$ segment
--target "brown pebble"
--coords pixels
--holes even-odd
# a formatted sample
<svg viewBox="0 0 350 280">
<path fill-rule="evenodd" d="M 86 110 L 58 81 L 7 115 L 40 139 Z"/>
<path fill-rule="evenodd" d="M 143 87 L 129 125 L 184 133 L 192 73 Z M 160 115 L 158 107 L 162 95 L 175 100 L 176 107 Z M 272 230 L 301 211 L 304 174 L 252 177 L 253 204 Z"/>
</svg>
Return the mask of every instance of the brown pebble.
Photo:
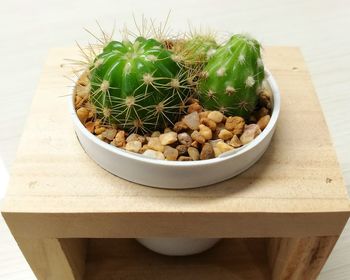
<svg viewBox="0 0 350 280">
<path fill-rule="evenodd" d="M 159 138 L 160 141 L 162 145 L 167 145 L 172 144 L 176 142 L 178 137 L 176 136 L 178 136 L 176 132 L 170 131 L 169 132 L 165 132 L 165 133 L 160 135 Z"/>
<path fill-rule="evenodd" d="M 233 133 L 233 134 L 238 135 L 242 134 L 244 129 L 245 122 L 243 118 L 238 116 L 233 116 L 229 117 L 228 117 L 225 124 L 225 128 Z"/>
<path fill-rule="evenodd" d="M 95 122 L 90 121 L 86 123 L 85 122 L 85 126 L 89 132 L 93 133 L 94 131 L 95 126 Z"/>
<path fill-rule="evenodd" d="M 269 110 L 265 107 L 261 107 L 255 114 L 256 119 L 258 119 L 258 120 L 265 116 L 269 114 Z"/>
<path fill-rule="evenodd" d="M 178 159 L 178 161 L 192 161 L 192 158 L 187 156 L 180 156 Z"/>
<path fill-rule="evenodd" d="M 149 148 L 154 150 L 156 151 L 163 152 L 164 150 L 164 145 L 162 145 L 160 140 L 159 137 L 150 137 L 149 139 L 148 137 L 148 142 L 147 144 Z"/>
<path fill-rule="evenodd" d="M 190 146 L 198 149 L 200 146 L 199 142 L 195 141 L 194 141 L 190 144 L 192 145 Z"/>
<path fill-rule="evenodd" d="M 232 147 L 237 148 L 242 146 L 243 145 L 241 141 L 240 140 L 237 135 L 234 135 L 230 141 L 229 143 Z"/>
<path fill-rule="evenodd" d="M 199 127 L 199 133 L 207 140 L 213 139 L 212 138 L 212 130 L 210 128 L 203 124 L 200 124 Z"/>
<path fill-rule="evenodd" d="M 221 139 L 225 141 L 231 139 L 233 137 L 233 133 L 227 130 L 228 129 L 223 129 L 219 132 L 218 137 Z"/>
<path fill-rule="evenodd" d="M 185 116 L 184 115 L 183 121 L 189 128 L 193 130 L 197 130 L 199 126 L 199 117 L 198 112 L 194 111 L 196 112 L 192 112 L 192 113 Z"/>
<path fill-rule="evenodd" d="M 176 122 L 173 128 L 174 131 L 178 133 L 187 129 L 188 129 L 188 126 L 182 121 L 178 121 L 180 122 Z"/>
<path fill-rule="evenodd" d="M 83 107 L 81 108 L 80 108 L 76 111 L 77 113 L 77 115 L 80 121 L 84 124 L 86 121 L 89 115 L 89 112 L 87 108 Z"/>
<path fill-rule="evenodd" d="M 240 140 L 242 143 L 244 145 L 250 142 L 255 138 L 262 132 L 257 124 L 249 124 L 251 125 L 246 125 L 243 133 L 240 138 Z"/>
<path fill-rule="evenodd" d="M 118 131 L 115 137 L 112 142 L 114 146 L 118 147 L 122 147 L 125 146 L 126 143 L 125 138 L 125 131 L 121 130 L 119 131 Z"/>
<path fill-rule="evenodd" d="M 142 143 L 139 141 L 130 141 L 129 143 L 128 141 L 125 147 L 125 149 L 129 151 L 136 152 L 136 153 L 139 152 L 142 146 Z"/>
<path fill-rule="evenodd" d="M 172 160 L 172 161 L 176 160 L 179 154 L 179 151 L 176 149 L 169 146 L 165 146 L 163 154 L 164 154 L 166 160 Z"/>
<path fill-rule="evenodd" d="M 165 128 L 163 133 L 166 134 L 164 133 L 172 132 L 172 129 L 168 127 Z"/>
<path fill-rule="evenodd" d="M 215 157 L 215 155 L 212 145 L 208 143 L 205 143 L 203 146 L 202 150 L 200 154 L 200 158 L 201 160 L 210 159 Z"/>
<path fill-rule="evenodd" d="M 188 149 L 188 153 L 192 160 L 199 160 L 199 153 L 198 149 L 197 149 L 193 147 L 189 147 Z"/>
<path fill-rule="evenodd" d="M 208 118 L 216 122 L 217 123 L 223 122 L 222 121 L 224 116 L 221 112 L 217 111 L 212 111 L 208 114 Z"/>
<path fill-rule="evenodd" d="M 117 133 L 117 130 L 113 128 L 109 128 L 111 129 L 107 129 L 102 133 L 105 138 L 111 141 L 114 139 Z"/>
<path fill-rule="evenodd" d="M 268 124 L 270 120 L 270 115 L 267 115 L 259 119 L 259 122 L 258 120 L 257 124 L 259 127 L 261 131 L 265 129 Z"/>
<path fill-rule="evenodd" d="M 193 112 L 198 112 L 198 113 L 202 112 L 203 108 L 202 107 L 199 103 L 195 102 L 196 103 L 192 103 L 191 106 L 190 104 L 187 110 L 188 114 L 192 113 Z"/>
<path fill-rule="evenodd" d="M 179 155 L 183 155 L 187 153 L 187 146 L 183 145 L 179 145 L 175 148 L 178 150 L 179 154 Z"/>
<path fill-rule="evenodd" d="M 140 141 L 142 144 L 145 143 L 146 139 L 145 137 L 136 133 L 134 133 L 130 134 L 126 139 L 126 142 L 136 141 Z"/>
<path fill-rule="evenodd" d="M 96 135 L 102 134 L 106 129 L 105 127 L 97 127 L 97 129 L 96 127 L 94 131 Z"/>
<path fill-rule="evenodd" d="M 208 118 L 207 117 L 210 112 L 211 111 L 202 111 L 204 112 L 200 112 L 199 115 L 200 119 L 204 118 Z"/>
<path fill-rule="evenodd" d="M 194 141 L 196 141 L 201 144 L 203 144 L 207 141 L 206 140 L 199 132 L 195 130 L 195 131 L 192 132 L 191 137 Z"/>
<path fill-rule="evenodd" d="M 151 135 L 151 137 L 159 137 L 161 134 L 161 132 L 159 131 L 154 131 Z"/>
<path fill-rule="evenodd" d="M 216 122 L 208 118 L 202 118 L 200 121 L 201 124 L 203 124 L 208 127 L 213 131 L 215 131 L 216 127 L 217 127 Z"/>
<path fill-rule="evenodd" d="M 271 91 L 267 89 L 263 89 L 259 94 L 259 102 L 264 106 L 269 109 L 272 109 L 272 95 Z"/>
<path fill-rule="evenodd" d="M 192 138 L 191 137 L 188 133 L 184 132 L 179 134 L 178 135 L 177 137 L 179 142 L 184 145 L 188 147 L 190 146 L 192 142 Z"/>
</svg>

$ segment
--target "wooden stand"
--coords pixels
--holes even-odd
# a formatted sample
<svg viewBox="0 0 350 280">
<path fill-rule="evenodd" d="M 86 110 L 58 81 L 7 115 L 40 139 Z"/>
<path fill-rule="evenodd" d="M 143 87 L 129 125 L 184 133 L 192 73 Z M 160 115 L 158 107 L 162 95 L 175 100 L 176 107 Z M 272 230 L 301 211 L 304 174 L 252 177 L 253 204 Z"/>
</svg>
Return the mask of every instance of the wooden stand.
<svg viewBox="0 0 350 280">
<path fill-rule="evenodd" d="M 349 216 L 349 201 L 323 116 L 302 56 L 297 48 L 274 47 L 265 49 L 265 62 L 277 80 L 282 94 L 281 116 L 271 145 L 262 159 L 247 171 L 237 177 L 209 187 L 186 190 L 165 190 L 146 187 L 125 181 L 110 174 L 101 168 L 84 153 L 74 134 L 67 104 L 67 83 L 60 68 L 63 59 L 75 56 L 72 49 L 55 49 L 51 51 L 31 109 L 12 171 L 8 193 L 2 204 L 2 213 L 21 249 L 38 279 L 299 279 L 315 279 L 320 271 L 337 240 Z M 177 237 L 218 237 L 225 238 L 214 248 L 200 255 L 185 257 L 165 257 L 147 250 L 131 238 L 138 237 Z"/>
</svg>

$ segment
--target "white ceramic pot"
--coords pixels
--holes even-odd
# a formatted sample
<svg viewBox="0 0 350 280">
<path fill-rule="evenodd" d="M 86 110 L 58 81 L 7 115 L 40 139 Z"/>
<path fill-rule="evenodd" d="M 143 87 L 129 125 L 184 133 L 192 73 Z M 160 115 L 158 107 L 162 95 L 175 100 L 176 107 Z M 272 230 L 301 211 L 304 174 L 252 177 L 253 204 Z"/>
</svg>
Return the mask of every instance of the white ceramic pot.
<svg viewBox="0 0 350 280">
<path fill-rule="evenodd" d="M 197 254 L 205 251 L 209 249 L 215 245 L 220 239 L 216 238 L 140 238 L 136 240 L 147 248 L 155 252 L 166 255 L 171 256 L 181 256 Z"/>
<path fill-rule="evenodd" d="M 279 90 L 275 81 L 271 74 L 267 72 L 267 77 L 266 82 L 271 89 L 273 94 L 273 109 L 270 122 L 261 134 L 251 142 L 238 149 L 233 150 L 222 154 L 217 158 L 200 161 L 169 161 L 153 159 L 115 147 L 102 141 L 88 131 L 80 121 L 77 116 L 74 106 L 74 94 L 69 99 L 69 106 L 76 133 L 81 144 L 86 153 L 96 162 L 102 167 L 117 176 L 136 183 L 149 186 L 172 189 L 178 189 L 195 188 L 213 184 L 233 177 L 244 171 L 256 162 L 263 154 L 267 148 L 274 133 L 280 109 L 280 95 Z"/>
</svg>

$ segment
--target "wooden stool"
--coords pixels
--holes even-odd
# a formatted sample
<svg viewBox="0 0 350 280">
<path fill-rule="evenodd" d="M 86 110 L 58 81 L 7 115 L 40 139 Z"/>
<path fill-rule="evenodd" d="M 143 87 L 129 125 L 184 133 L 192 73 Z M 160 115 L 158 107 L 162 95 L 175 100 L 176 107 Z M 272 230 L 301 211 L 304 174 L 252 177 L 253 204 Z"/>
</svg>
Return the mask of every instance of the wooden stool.
<svg viewBox="0 0 350 280">
<path fill-rule="evenodd" d="M 282 94 L 282 105 L 279 123 L 271 145 L 262 159 L 247 171 L 237 177 L 209 187 L 186 190 L 165 190 L 146 187 L 131 183 L 110 174 L 101 168 L 86 155 L 75 137 L 67 105 L 67 81 L 60 66 L 64 58 L 73 58 L 77 52 L 71 49 L 55 49 L 50 52 L 23 134 L 16 160 L 13 165 L 10 183 L 6 198 L 2 204 L 2 213 L 18 244 L 38 279 L 261 279 L 315 279 L 320 271 L 337 240 L 349 216 L 349 202 L 335 154 L 323 116 L 301 53 L 297 48 L 281 47 L 265 48 L 265 62 L 277 80 Z M 200 255 L 185 257 L 168 257 L 159 255 L 144 248 L 135 241 L 134 237 L 218 237 L 225 238 L 212 249 Z"/>
</svg>

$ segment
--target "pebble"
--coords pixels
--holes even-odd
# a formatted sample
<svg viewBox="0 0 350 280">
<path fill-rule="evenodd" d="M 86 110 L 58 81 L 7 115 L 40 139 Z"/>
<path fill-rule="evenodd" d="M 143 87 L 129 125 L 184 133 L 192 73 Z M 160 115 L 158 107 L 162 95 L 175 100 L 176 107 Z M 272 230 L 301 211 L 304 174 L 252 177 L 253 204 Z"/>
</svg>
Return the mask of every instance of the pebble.
<svg viewBox="0 0 350 280">
<path fill-rule="evenodd" d="M 111 141 L 114 139 L 117 133 L 117 130 L 113 128 L 108 128 L 110 129 L 106 129 L 102 134 L 105 138 Z"/>
<path fill-rule="evenodd" d="M 169 146 L 165 146 L 164 151 L 164 155 L 166 160 L 171 160 L 173 161 L 177 159 L 179 154 L 179 151 L 176 149 Z"/>
<path fill-rule="evenodd" d="M 140 141 L 142 144 L 145 143 L 146 139 L 145 137 L 136 133 L 134 133 L 130 134 L 126 139 L 126 142 L 136 141 Z"/>
<path fill-rule="evenodd" d="M 160 135 L 159 138 L 161 144 L 164 145 L 168 145 L 176 142 L 178 138 L 177 136 L 178 136 L 176 132 L 171 131 Z"/>
<path fill-rule="evenodd" d="M 86 121 L 89 115 L 89 112 L 87 108 L 83 107 L 79 108 L 76 112 L 77 112 L 77 115 L 80 121 L 84 124 Z"/>
<path fill-rule="evenodd" d="M 206 138 L 205 140 L 204 136 L 201 135 L 200 132 L 199 132 L 196 130 L 192 132 L 191 137 L 194 141 L 196 141 L 201 144 L 203 144 L 206 142 Z"/>
<path fill-rule="evenodd" d="M 148 142 L 147 144 L 149 148 L 154 150 L 156 151 L 163 152 L 164 150 L 164 145 L 161 144 L 159 137 L 150 137 L 149 139 L 148 137 Z"/>
<path fill-rule="evenodd" d="M 105 127 L 96 127 L 94 132 L 95 132 L 96 135 L 102 134 L 106 129 Z"/>
<path fill-rule="evenodd" d="M 232 147 L 237 148 L 242 146 L 243 145 L 241 141 L 240 140 L 237 135 L 234 135 L 230 141 L 229 143 Z"/>
<path fill-rule="evenodd" d="M 142 143 L 139 141 L 131 141 L 127 142 L 127 143 L 125 147 L 126 150 L 138 153 L 140 150 L 142 146 Z"/>
<path fill-rule="evenodd" d="M 243 118 L 238 116 L 234 116 L 232 117 L 228 117 L 225 124 L 225 128 L 230 131 L 234 134 L 237 135 L 237 134 L 239 135 L 243 133 L 245 122 Z"/>
<path fill-rule="evenodd" d="M 199 127 L 199 133 L 207 140 L 213 139 L 212 138 L 212 130 L 210 128 L 203 124 L 200 124 Z"/>
<path fill-rule="evenodd" d="M 161 132 L 159 131 L 154 131 L 151 135 L 151 137 L 159 137 L 161 134 Z"/>
<path fill-rule="evenodd" d="M 187 111 L 189 114 L 193 112 L 198 112 L 198 113 L 202 112 L 203 109 L 201 105 L 196 102 L 194 103 L 193 103 L 190 105 L 189 106 L 187 110 Z"/>
<path fill-rule="evenodd" d="M 262 132 L 257 124 L 249 124 L 251 125 L 246 125 L 243 133 L 240 138 L 241 143 L 244 145 L 250 142 L 257 136 Z"/>
<path fill-rule="evenodd" d="M 191 145 L 192 141 L 193 141 L 191 137 L 188 133 L 184 132 L 177 135 L 179 136 L 177 136 L 179 143 L 180 143 L 188 147 Z"/>
<path fill-rule="evenodd" d="M 192 161 L 192 158 L 187 156 L 180 156 L 178 159 L 178 161 Z"/>
<path fill-rule="evenodd" d="M 218 137 L 221 139 L 225 141 L 231 139 L 233 137 L 233 133 L 227 130 L 228 129 L 223 129 L 219 132 Z"/>
<path fill-rule="evenodd" d="M 259 127 L 261 131 L 265 129 L 268 124 L 270 120 L 270 115 L 265 115 L 264 117 L 260 118 L 258 122 L 257 123 L 257 124 Z"/>
<path fill-rule="evenodd" d="M 203 117 L 200 121 L 201 124 L 203 124 L 208 127 L 213 131 L 215 131 L 216 127 L 217 127 L 216 122 L 206 117 L 204 119 Z"/>
<path fill-rule="evenodd" d="M 215 157 L 215 155 L 212 145 L 208 143 L 205 143 L 203 146 L 202 150 L 200 154 L 200 158 L 201 160 L 210 159 Z"/>
<path fill-rule="evenodd" d="M 187 146 L 183 145 L 179 145 L 175 148 L 178 150 L 179 154 L 179 155 L 183 155 L 187 153 Z"/>
<path fill-rule="evenodd" d="M 269 110 L 267 108 L 263 107 L 262 108 L 261 107 L 255 115 L 257 119 L 260 119 L 265 116 L 269 114 Z"/>
<path fill-rule="evenodd" d="M 266 108 L 271 109 L 272 107 L 272 93 L 267 89 L 263 89 L 259 94 L 259 99 L 260 103 L 266 107 Z"/>
<path fill-rule="evenodd" d="M 182 121 L 178 121 L 180 122 L 176 122 L 173 128 L 174 131 L 178 133 L 187 129 L 188 129 L 188 126 Z"/>
<path fill-rule="evenodd" d="M 199 117 L 200 119 L 205 118 L 207 118 L 209 113 L 211 112 L 209 111 L 204 111 L 199 113 Z"/>
<path fill-rule="evenodd" d="M 90 121 L 86 123 L 85 122 L 85 126 L 89 132 L 93 133 L 95 128 L 95 122 Z"/>
<path fill-rule="evenodd" d="M 112 142 L 116 147 L 121 147 L 125 146 L 125 131 L 121 130 L 122 131 L 118 131 L 115 137 Z"/>
<path fill-rule="evenodd" d="M 151 150 L 147 150 L 142 154 L 145 156 L 150 158 L 164 160 L 165 158 L 163 154 L 164 153 L 158 152 L 160 151 Z"/>
<path fill-rule="evenodd" d="M 189 147 L 187 151 L 189 155 L 192 160 L 199 160 L 200 156 L 198 149 L 197 149 L 193 147 Z"/>
<path fill-rule="evenodd" d="M 217 123 L 223 122 L 222 121 L 224 117 L 224 116 L 221 112 L 217 111 L 212 111 L 208 114 L 208 118 L 216 122 Z"/>
<path fill-rule="evenodd" d="M 163 133 L 173 132 L 172 131 L 172 129 L 168 127 L 165 128 Z"/>
<path fill-rule="evenodd" d="M 222 141 L 218 141 L 220 142 L 217 142 L 215 146 L 219 149 L 221 153 L 227 152 L 228 151 L 233 150 L 233 147 L 226 143 Z"/>
<path fill-rule="evenodd" d="M 186 115 L 183 119 L 183 121 L 188 127 L 189 128 L 193 130 L 197 130 L 199 126 L 199 117 L 198 112 L 195 111 L 190 114 Z"/>
<path fill-rule="evenodd" d="M 200 146 L 200 145 L 197 141 L 193 141 L 191 144 L 191 147 L 197 148 L 197 150 Z"/>
</svg>

